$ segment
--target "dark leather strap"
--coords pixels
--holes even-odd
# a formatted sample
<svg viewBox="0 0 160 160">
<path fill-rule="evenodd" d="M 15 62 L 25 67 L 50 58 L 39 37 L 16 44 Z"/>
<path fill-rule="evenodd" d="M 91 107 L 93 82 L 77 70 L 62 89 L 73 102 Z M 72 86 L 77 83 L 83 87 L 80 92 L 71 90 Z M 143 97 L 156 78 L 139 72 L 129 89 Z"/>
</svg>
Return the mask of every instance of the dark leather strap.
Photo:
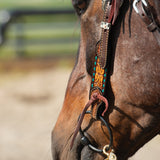
<svg viewBox="0 0 160 160">
<path fill-rule="evenodd" d="M 159 46 L 160 46 L 160 29 L 156 23 L 154 19 L 153 15 L 149 6 L 149 3 L 147 6 L 143 6 L 145 5 L 141 2 L 143 1 L 139 1 L 137 4 L 138 13 L 140 17 L 146 25 L 148 30 L 153 33 L 153 34 L 157 41 Z"/>
<path fill-rule="evenodd" d="M 106 25 L 106 28 L 102 28 L 101 36 L 100 45 L 100 53 L 99 57 L 100 61 L 100 66 L 104 69 L 106 67 L 107 57 L 108 44 L 109 34 L 109 29 L 105 29 L 108 27 Z M 111 5 L 108 3 L 105 9 L 104 17 L 103 18 L 103 22 L 101 23 L 106 23 L 106 24 L 108 23 L 109 25 L 108 20 L 110 13 L 111 9 Z"/>
</svg>

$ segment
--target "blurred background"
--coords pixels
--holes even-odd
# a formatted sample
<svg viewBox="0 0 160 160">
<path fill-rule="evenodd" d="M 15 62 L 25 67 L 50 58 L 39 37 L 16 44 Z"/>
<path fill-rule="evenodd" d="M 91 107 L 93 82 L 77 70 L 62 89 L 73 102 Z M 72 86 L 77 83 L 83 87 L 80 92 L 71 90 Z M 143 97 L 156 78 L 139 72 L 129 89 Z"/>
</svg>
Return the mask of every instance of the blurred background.
<svg viewBox="0 0 160 160">
<path fill-rule="evenodd" d="M 42 160 L 51 160 L 51 133 L 57 118 L 63 102 L 66 87 L 69 76 L 74 64 L 79 42 L 80 26 L 79 22 L 74 12 L 71 4 L 71 0 L 1 0 L 0 3 L 0 160 L 18 160 L 22 159 L 27 160 L 33 160 L 37 159 Z M 160 138 L 157 137 L 144 147 L 131 159 L 134 160 L 149 160 L 151 159 L 158 160 L 158 153 L 160 150 L 159 144 Z"/>
<path fill-rule="evenodd" d="M 73 10 L 70 0 L 0 0 L 0 160 L 21 160 L 19 159 L 30 160 L 40 159 L 43 160 L 51 160 L 51 133 L 57 118 L 63 102 L 66 86 L 71 70 L 73 66 L 78 46 L 80 29 L 78 20 Z"/>
<path fill-rule="evenodd" d="M 0 22 L 1 26 L 0 31 L 1 35 L 0 36 L 0 46 L 1 44 L 0 53 L 0 59 L 14 59 L 18 58 L 29 59 L 53 59 L 53 57 L 65 57 L 67 58 L 73 56 L 77 49 L 78 44 L 79 30 L 79 25 L 76 17 L 72 8 L 70 0 L 30 0 L 26 1 L 22 0 L 1 0 L 0 5 Z"/>
</svg>

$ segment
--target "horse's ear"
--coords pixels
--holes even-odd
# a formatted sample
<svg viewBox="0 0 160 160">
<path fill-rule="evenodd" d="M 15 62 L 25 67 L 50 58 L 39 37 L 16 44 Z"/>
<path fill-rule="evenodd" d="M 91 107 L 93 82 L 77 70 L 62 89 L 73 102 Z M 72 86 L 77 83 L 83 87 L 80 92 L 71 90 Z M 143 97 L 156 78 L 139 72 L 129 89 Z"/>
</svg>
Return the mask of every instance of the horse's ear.
<svg viewBox="0 0 160 160">
<path fill-rule="evenodd" d="M 90 0 L 72 0 L 72 3 L 76 11 L 79 16 L 85 12 L 88 6 Z"/>
</svg>

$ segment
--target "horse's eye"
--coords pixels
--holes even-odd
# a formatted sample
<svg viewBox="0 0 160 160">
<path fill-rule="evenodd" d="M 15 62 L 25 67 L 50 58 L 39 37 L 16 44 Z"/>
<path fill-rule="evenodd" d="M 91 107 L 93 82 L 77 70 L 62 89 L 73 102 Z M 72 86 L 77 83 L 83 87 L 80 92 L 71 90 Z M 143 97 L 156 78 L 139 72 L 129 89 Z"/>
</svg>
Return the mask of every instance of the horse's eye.
<svg viewBox="0 0 160 160">
<path fill-rule="evenodd" d="M 86 10 L 87 9 L 87 5 L 86 1 L 76 1 L 76 3 L 73 3 L 74 7 L 75 8 L 77 13 L 79 16 L 83 14 Z M 73 0 L 72 2 L 74 2 Z"/>
<path fill-rule="evenodd" d="M 85 12 L 85 8 L 81 8 L 77 7 L 76 9 L 77 13 L 79 16 L 83 14 Z"/>
</svg>

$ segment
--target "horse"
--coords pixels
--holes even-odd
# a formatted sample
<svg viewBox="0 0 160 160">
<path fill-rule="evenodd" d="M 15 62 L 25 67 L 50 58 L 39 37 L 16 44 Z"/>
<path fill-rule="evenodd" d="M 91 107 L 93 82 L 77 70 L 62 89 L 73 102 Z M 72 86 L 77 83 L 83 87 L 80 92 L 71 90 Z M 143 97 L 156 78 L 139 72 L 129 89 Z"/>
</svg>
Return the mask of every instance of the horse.
<svg viewBox="0 0 160 160">
<path fill-rule="evenodd" d="M 52 154 L 53 160 L 97 160 L 110 159 L 126 160 L 133 155 L 145 144 L 160 133 L 160 58 L 159 32 L 160 18 L 160 0 L 139 0 L 135 1 L 131 0 L 102 0 L 72 0 L 73 6 L 79 18 L 81 25 L 80 42 L 78 50 L 76 62 L 69 79 L 62 109 L 52 132 Z M 95 52 L 99 51 L 99 47 L 98 43 L 101 39 L 102 35 L 102 30 L 107 28 L 111 24 L 109 32 L 107 54 L 103 56 L 101 62 L 107 56 L 107 76 L 105 84 L 105 90 L 103 98 L 107 98 L 108 108 L 103 116 L 92 116 L 89 107 L 84 112 L 84 108 L 90 98 L 90 93 L 92 81 L 92 77 L 95 60 Z M 141 3 L 144 10 L 149 10 L 152 16 L 148 16 L 154 19 L 153 22 L 156 28 L 150 30 L 143 19 L 146 15 L 143 13 L 139 15 L 140 10 L 139 3 Z M 106 3 L 111 6 L 110 15 L 112 10 L 111 22 L 102 24 Z M 104 111 L 105 103 L 101 103 L 96 115 L 100 114 Z M 147 3 L 148 9 L 144 9 Z M 81 118 L 81 124 L 77 125 Z M 92 103 L 90 108 L 94 108 Z M 110 147 L 109 150 L 105 148 Z M 78 129 L 76 133 L 76 128 Z"/>
</svg>

